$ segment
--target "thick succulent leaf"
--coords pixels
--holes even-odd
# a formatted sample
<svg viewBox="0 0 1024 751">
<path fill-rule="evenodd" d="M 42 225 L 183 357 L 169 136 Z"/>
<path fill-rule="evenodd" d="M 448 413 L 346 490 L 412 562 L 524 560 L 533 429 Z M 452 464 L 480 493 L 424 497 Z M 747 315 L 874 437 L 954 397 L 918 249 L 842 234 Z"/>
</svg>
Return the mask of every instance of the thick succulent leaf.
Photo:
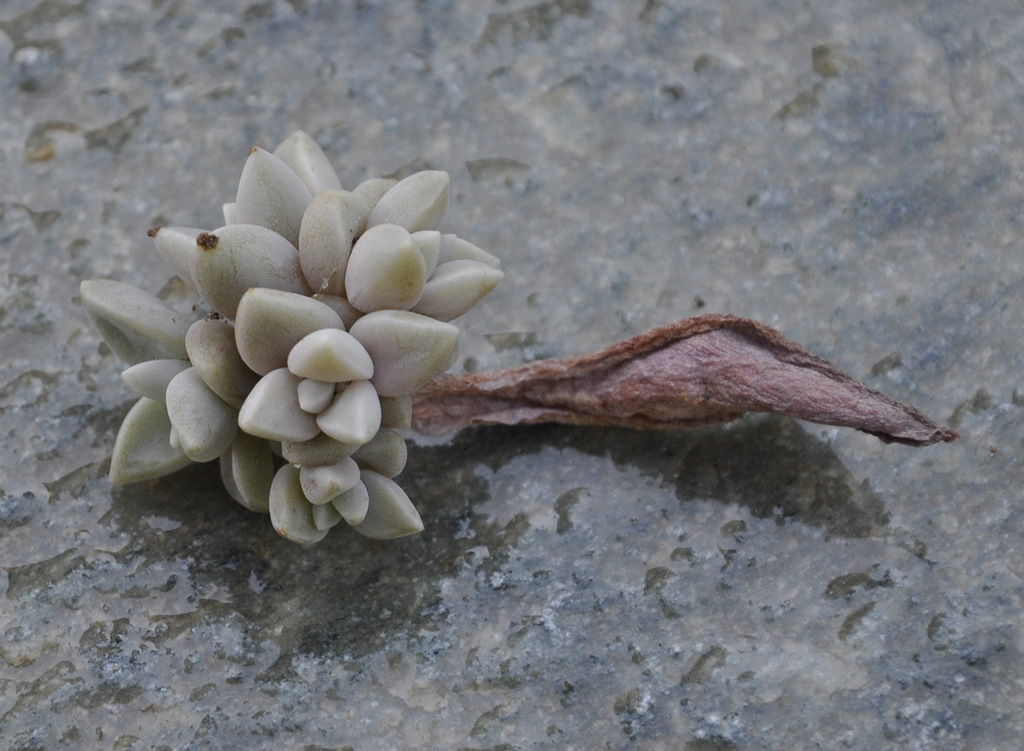
<svg viewBox="0 0 1024 751">
<path fill-rule="evenodd" d="M 237 204 L 234 202 L 230 202 L 223 204 L 222 211 L 224 218 L 224 224 L 229 225 L 239 223 L 237 215 Z"/>
<path fill-rule="evenodd" d="M 141 362 L 131 366 L 122 372 L 122 380 L 136 393 L 141 396 L 158 401 L 164 402 L 167 386 L 171 379 L 190 366 L 189 361 L 173 359 L 161 359 Z"/>
<path fill-rule="evenodd" d="M 360 524 L 354 525 L 354 529 L 364 535 L 376 539 L 391 539 L 417 533 L 423 530 L 423 524 L 419 514 L 402 488 L 393 481 L 373 471 L 365 470 L 361 474 L 361 479 L 367 490 L 369 497 L 369 506 L 365 517 Z"/>
<path fill-rule="evenodd" d="M 310 287 L 317 292 L 339 295 L 344 295 L 346 268 L 354 241 L 365 229 L 369 211 L 361 198 L 348 191 L 333 190 L 317 195 L 310 204 L 303 217 L 300 229 L 298 244 L 301 268 Z"/>
<path fill-rule="evenodd" d="M 443 321 L 449 321 L 467 312 L 474 306 L 502 280 L 505 274 L 499 269 L 476 261 L 466 260 L 448 261 L 439 266 L 430 280 L 426 284 L 420 299 L 414 307 L 412 311 Z"/>
<path fill-rule="evenodd" d="M 281 447 L 281 455 L 290 463 L 303 466 L 320 466 L 333 464 L 350 455 L 359 448 L 359 444 L 344 443 L 336 440 L 325 434 L 321 433 L 308 441 L 296 442 L 282 442 Z"/>
<path fill-rule="evenodd" d="M 311 544 L 322 540 L 326 535 L 326 530 L 317 529 L 313 516 L 313 507 L 306 498 L 301 488 L 299 470 L 292 465 L 288 464 L 281 467 L 275 475 L 270 492 L 270 513 L 273 526 L 278 533 L 287 539 L 303 544 Z"/>
<path fill-rule="evenodd" d="M 219 456 L 230 447 L 237 431 L 237 411 L 228 405 L 205 384 L 195 367 L 183 371 L 173 378 L 168 385 L 166 393 L 167 411 L 179 444 L 192 461 L 199 462 L 211 461 Z"/>
<path fill-rule="evenodd" d="M 360 481 L 352 488 L 333 499 L 331 504 L 350 525 L 359 525 L 365 518 L 369 504 L 369 495 L 365 485 Z"/>
<path fill-rule="evenodd" d="M 372 360 L 361 343 L 350 334 L 338 328 L 324 328 L 308 334 L 293 346 L 287 358 L 287 366 L 291 372 L 303 378 L 310 378 L 322 381 L 339 382 L 369 379 L 373 374 L 374 367 Z"/>
<path fill-rule="evenodd" d="M 185 342 L 188 355 L 197 372 L 211 389 L 228 404 L 236 409 L 240 407 L 260 377 L 246 366 L 239 353 L 235 341 L 235 328 L 229 321 L 214 319 L 206 319 L 194 323 L 188 330 Z"/>
<path fill-rule="evenodd" d="M 297 250 L 288 240 L 267 228 L 250 224 L 235 224 L 222 227 L 212 232 L 199 234 L 195 240 L 199 251 L 193 267 L 195 287 L 204 300 L 218 313 L 227 318 L 234 319 L 241 296 L 251 288 L 268 288 L 306 295 L 311 292 L 300 270 Z"/>
<path fill-rule="evenodd" d="M 342 493 L 354 487 L 360 480 L 360 468 L 351 457 L 345 457 L 332 465 L 309 467 L 304 466 L 300 468 L 300 480 L 303 491 L 309 501 L 315 505 L 326 504 Z"/>
<path fill-rule="evenodd" d="M 305 295 L 256 287 L 247 291 L 239 302 L 235 328 L 236 344 L 242 360 L 254 371 L 261 375 L 286 366 L 289 353 L 296 343 L 312 332 L 327 328 L 341 329 L 343 325 L 341 318 L 327 305 Z"/>
<path fill-rule="evenodd" d="M 131 409 L 122 424 L 115 441 L 109 474 L 112 484 L 122 484 L 152 479 L 172 473 L 188 465 L 191 461 L 182 449 L 173 447 L 169 440 L 171 425 L 165 405 L 161 402 L 142 397 Z"/>
<path fill-rule="evenodd" d="M 350 333 L 362 343 L 374 361 L 375 371 L 371 381 L 381 396 L 403 396 L 411 393 L 435 376 L 450 368 L 457 356 L 458 327 L 409 311 L 386 310 L 369 313 L 352 325 Z"/>
<path fill-rule="evenodd" d="M 270 490 L 275 472 L 273 454 L 270 445 L 266 440 L 252 436 L 242 431 L 237 431 L 234 441 L 228 451 L 221 455 L 220 468 L 223 483 L 235 500 L 249 510 L 259 513 L 269 513 L 270 509 L 269 502 Z"/>
<path fill-rule="evenodd" d="M 421 253 L 424 259 L 426 270 L 426 275 L 429 280 L 437 266 L 440 255 L 441 233 L 435 230 L 422 230 L 411 234 L 412 239 Z"/>
<path fill-rule="evenodd" d="M 443 234 L 441 238 L 438 263 L 441 264 L 456 260 L 471 260 L 483 263 L 497 268 L 500 264 L 499 258 L 469 242 L 464 240 L 453 234 Z"/>
<path fill-rule="evenodd" d="M 269 373 L 260 379 L 241 407 L 238 416 L 238 426 L 251 435 L 277 441 L 301 442 L 311 439 L 320 432 L 315 416 L 303 411 L 298 401 L 297 387 L 301 379 L 293 375 L 284 367 Z"/>
<path fill-rule="evenodd" d="M 235 217 L 238 223 L 257 225 L 272 230 L 297 248 L 302 216 L 312 199 L 312 194 L 297 174 L 284 161 L 263 149 L 255 146 L 250 152 L 242 172 L 236 197 Z"/>
<path fill-rule="evenodd" d="M 354 307 L 365 312 L 387 309 L 405 310 L 416 304 L 422 293 L 427 276 L 426 263 L 422 252 L 404 228 L 395 224 L 383 224 L 371 227 L 356 241 L 350 256 L 346 273 L 345 289 L 347 298 Z"/>
<path fill-rule="evenodd" d="M 437 230 L 447 207 L 449 188 L 449 176 L 447 172 L 439 171 L 422 171 L 409 176 L 400 181 L 381 197 L 370 214 L 369 225 L 388 224 L 397 224 L 412 232 L 423 230 Z"/>
<path fill-rule="evenodd" d="M 318 294 L 313 295 L 313 299 L 323 303 L 335 311 L 341 319 L 346 330 L 350 328 L 353 323 L 361 317 L 363 313 L 354 307 L 344 297 L 328 294 Z"/>
<path fill-rule="evenodd" d="M 313 197 L 325 191 L 341 189 L 341 182 L 322 148 L 308 135 L 301 130 L 295 132 L 276 147 L 272 153 L 288 166 L 301 180 Z"/>
<path fill-rule="evenodd" d="M 388 478 L 392 478 L 399 474 L 404 469 L 408 455 L 407 445 L 403 437 L 394 430 L 383 429 L 378 431 L 374 438 L 362 446 L 352 455 L 352 459 L 362 468 L 374 471 Z"/>
<path fill-rule="evenodd" d="M 326 531 L 336 525 L 341 521 L 342 517 L 333 504 L 327 503 L 322 505 L 316 505 L 312 507 L 312 515 L 315 527 L 319 530 Z"/>
<path fill-rule="evenodd" d="M 331 405 L 316 417 L 316 423 L 325 434 L 344 443 L 361 444 L 370 440 L 380 428 L 381 410 L 377 393 L 370 381 L 363 380 L 353 382 L 337 395 Z"/>
<path fill-rule="evenodd" d="M 382 428 L 394 428 L 403 429 L 411 427 L 412 419 L 412 400 L 410 395 L 394 397 L 380 397 L 382 413 L 381 424 Z"/>
<path fill-rule="evenodd" d="M 81 299 L 104 339 L 114 353 L 129 364 L 158 359 L 186 359 L 185 336 L 189 323 L 185 317 L 154 296 L 135 287 L 111 280 L 85 280 L 80 285 Z"/>
<path fill-rule="evenodd" d="M 178 276 L 190 286 L 194 288 L 194 265 L 198 250 L 194 239 L 205 230 L 188 227 L 158 227 L 149 230 L 147 234 L 153 239 L 155 248 L 160 258 L 171 267 Z"/>
<path fill-rule="evenodd" d="M 352 192 L 364 201 L 368 212 L 372 212 L 373 209 L 384 195 L 393 187 L 398 184 L 398 180 L 391 178 L 376 177 L 365 180 L 354 188 Z"/>
<path fill-rule="evenodd" d="M 318 414 L 330 405 L 335 396 L 336 383 L 307 378 L 303 378 L 297 386 L 298 401 L 303 411 L 313 414 Z"/>
</svg>

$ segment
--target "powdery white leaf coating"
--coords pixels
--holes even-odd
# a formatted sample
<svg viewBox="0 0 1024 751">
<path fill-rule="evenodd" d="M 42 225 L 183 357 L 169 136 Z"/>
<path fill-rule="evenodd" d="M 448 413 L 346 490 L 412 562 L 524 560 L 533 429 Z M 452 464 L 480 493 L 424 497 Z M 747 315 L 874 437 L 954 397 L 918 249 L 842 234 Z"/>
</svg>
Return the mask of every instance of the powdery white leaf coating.
<svg viewBox="0 0 1024 751">
<path fill-rule="evenodd" d="M 137 395 L 164 402 L 167 385 L 172 378 L 190 366 L 188 361 L 173 359 L 161 359 L 141 362 L 131 366 L 122 372 L 122 379 Z"/>
<path fill-rule="evenodd" d="M 316 423 L 325 434 L 344 443 L 362 444 L 370 440 L 380 428 L 381 410 L 377 393 L 370 381 L 363 380 L 353 382 L 337 395 L 331 405 L 316 417 Z"/>
<path fill-rule="evenodd" d="M 334 498 L 331 504 L 350 525 L 358 525 L 364 520 L 369 506 L 369 495 L 365 485 L 360 480 L 354 487 Z"/>
<path fill-rule="evenodd" d="M 345 457 L 349 456 L 359 448 L 359 444 L 346 443 L 338 441 L 325 434 L 321 433 L 308 441 L 296 442 L 282 442 L 280 454 L 290 463 L 303 466 L 320 466 L 333 464 Z"/>
<path fill-rule="evenodd" d="M 315 331 L 330 328 L 342 329 L 342 319 L 329 306 L 305 295 L 262 288 L 253 288 L 246 292 L 239 303 L 235 326 L 237 347 L 243 361 L 256 373 L 264 375 L 272 370 L 286 366 L 290 351 L 303 337 Z"/>
<path fill-rule="evenodd" d="M 258 225 L 276 232 L 297 248 L 302 216 L 312 199 L 312 194 L 296 173 L 283 161 L 264 149 L 255 146 L 250 151 L 241 175 L 236 197 L 235 218 L 237 223 Z"/>
<path fill-rule="evenodd" d="M 315 416 L 303 411 L 298 402 L 297 389 L 300 379 L 285 368 L 280 368 L 269 373 L 261 378 L 243 404 L 238 415 L 238 426 L 251 435 L 272 440 L 296 442 L 308 440 L 316 436 L 319 431 Z"/>
<path fill-rule="evenodd" d="M 344 295 L 346 269 L 355 238 L 365 230 L 369 211 L 363 200 L 352 192 L 337 190 L 330 190 L 316 196 L 309 205 L 302 219 L 298 240 L 301 269 L 313 291 L 339 295 Z"/>
<path fill-rule="evenodd" d="M 383 196 L 393 187 L 398 184 L 398 180 L 391 178 L 376 177 L 365 180 L 354 188 L 352 192 L 364 201 L 367 207 L 367 211 L 371 212 Z"/>
<path fill-rule="evenodd" d="M 402 488 L 395 482 L 373 471 L 365 470 L 361 472 L 361 479 L 367 490 L 369 497 L 369 506 L 365 517 L 360 524 L 354 525 L 354 529 L 367 537 L 378 539 L 391 539 L 417 533 L 423 530 L 423 524 L 419 514 Z"/>
<path fill-rule="evenodd" d="M 315 505 L 326 504 L 342 493 L 354 487 L 360 480 L 360 468 L 352 458 L 346 457 L 331 465 L 300 468 L 300 480 L 303 491 L 309 501 Z"/>
<path fill-rule="evenodd" d="M 220 469 L 222 482 L 236 501 L 248 510 L 260 513 L 269 513 L 269 498 L 271 485 L 275 474 L 273 453 L 268 441 L 248 434 L 243 431 L 237 431 L 234 441 L 227 451 L 220 456 Z"/>
<path fill-rule="evenodd" d="M 366 380 L 373 376 L 374 368 L 373 362 L 363 345 L 349 333 L 337 328 L 325 328 L 307 334 L 292 347 L 287 359 L 287 366 L 292 373 L 301 377 L 333 382 Z"/>
<path fill-rule="evenodd" d="M 423 256 L 426 269 L 426 276 L 429 278 L 434 272 L 437 266 L 440 253 L 441 233 L 435 230 L 423 230 L 412 233 L 411 236 L 413 241 Z"/>
<path fill-rule="evenodd" d="M 447 172 L 430 170 L 415 173 L 405 178 L 389 189 L 374 206 L 369 219 L 369 226 L 383 224 L 397 224 L 412 232 L 438 229 L 447 207 L 449 190 L 449 176 Z"/>
<path fill-rule="evenodd" d="M 240 408 L 245 399 L 260 377 L 250 369 L 241 358 L 235 342 L 235 327 L 226 320 L 207 319 L 194 322 L 187 332 L 185 342 L 188 356 L 196 370 L 206 384 L 225 402 L 236 409 Z"/>
<path fill-rule="evenodd" d="M 362 343 L 374 361 L 375 373 L 371 381 L 380 396 L 401 396 L 410 394 L 431 379 L 451 367 L 457 356 L 458 327 L 409 311 L 386 310 L 368 313 L 351 326 L 350 333 Z"/>
<path fill-rule="evenodd" d="M 306 412 L 313 414 L 318 414 L 331 404 L 335 395 L 335 383 L 308 378 L 303 378 L 297 386 L 297 394 L 300 407 Z"/>
<path fill-rule="evenodd" d="M 195 284 L 193 279 L 195 259 L 197 254 L 195 238 L 205 230 L 188 227 L 154 227 L 146 233 L 153 239 L 155 249 L 162 260 L 170 266 L 179 277 L 191 287 L 195 288 Z M 233 223 L 228 220 L 227 224 Z"/>
<path fill-rule="evenodd" d="M 196 237 L 197 254 L 193 265 L 194 285 L 197 291 L 216 312 L 227 318 L 235 319 L 240 298 L 251 288 L 268 288 L 306 295 L 312 293 L 300 271 L 297 249 L 285 238 L 269 229 L 251 224 L 235 224 L 222 227 L 210 233 L 202 233 Z"/>
<path fill-rule="evenodd" d="M 283 465 L 277 472 L 271 486 L 269 501 L 271 520 L 276 531 L 285 538 L 301 544 L 311 544 L 319 541 L 326 536 L 327 530 L 318 530 L 313 517 L 313 507 L 306 498 L 301 488 L 299 470 L 291 464 Z"/>
<path fill-rule="evenodd" d="M 288 166 L 301 180 L 311 195 L 315 196 L 327 190 L 336 190 L 341 188 L 341 182 L 323 150 L 316 141 L 303 131 L 299 130 L 280 143 L 272 153 Z"/>
<path fill-rule="evenodd" d="M 171 445 L 170 441 L 171 423 L 164 403 L 142 397 L 131 409 L 121 425 L 114 445 L 109 474 L 110 481 L 115 484 L 124 484 L 157 478 L 175 472 L 192 462 L 182 449 Z"/>
<path fill-rule="evenodd" d="M 438 264 L 441 264 L 456 260 L 471 260 L 480 262 L 498 268 L 500 264 L 500 259 L 475 245 L 453 234 L 442 234 L 441 239 Z"/>
<path fill-rule="evenodd" d="M 381 424 L 382 428 L 392 428 L 403 429 L 411 427 L 412 417 L 412 398 L 408 395 L 393 397 L 380 397 L 382 413 Z"/>
<path fill-rule="evenodd" d="M 237 213 L 237 204 L 234 202 L 223 203 L 222 210 L 225 225 L 229 225 L 239 223 Z"/>
<path fill-rule="evenodd" d="M 186 359 L 185 337 L 189 324 L 183 316 L 156 297 L 133 286 L 111 280 L 86 280 L 81 283 L 80 290 L 82 302 L 108 345 L 120 358 L 130 364 L 156 359 Z"/>
<path fill-rule="evenodd" d="M 167 411 L 179 444 L 192 461 L 201 462 L 211 461 L 221 455 L 231 444 L 237 431 L 236 411 L 216 395 L 202 379 L 195 367 L 186 370 L 174 377 L 168 385 L 166 395 Z"/>
<path fill-rule="evenodd" d="M 330 503 L 320 505 L 314 505 L 312 508 L 312 515 L 315 527 L 319 530 L 326 531 L 336 525 L 341 521 L 342 517 L 335 507 Z"/>
<path fill-rule="evenodd" d="M 404 469 L 408 456 L 408 450 L 404 438 L 394 430 L 382 429 L 368 442 L 360 447 L 351 457 L 362 468 L 374 471 L 388 478 L 392 478 L 399 474 Z"/>
<path fill-rule="evenodd" d="M 443 321 L 449 321 L 467 312 L 474 306 L 503 279 L 504 273 L 498 268 L 472 260 L 453 260 L 440 265 L 425 286 L 422 295 L 412 311 Z"/>
<path fill-rule="evenodd" d="M 381 224 L 369 228 L 356 242 L 350 255 L 345 278 L 346 297 L 353 306 L 364 312 L 387 309 L 404 310 L 412 307 L 419 299 L 427 279 L 426 263 L 423 255 L 407 230 L 396 224 Z"/>
</svg>

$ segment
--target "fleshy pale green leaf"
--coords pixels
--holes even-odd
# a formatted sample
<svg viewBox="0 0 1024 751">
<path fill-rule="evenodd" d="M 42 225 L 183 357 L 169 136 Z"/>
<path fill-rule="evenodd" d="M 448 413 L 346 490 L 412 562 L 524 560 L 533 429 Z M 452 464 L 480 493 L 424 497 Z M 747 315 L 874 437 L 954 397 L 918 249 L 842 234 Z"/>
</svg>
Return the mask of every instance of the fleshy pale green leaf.
<svg viewBox="0 0 1024 751">
<path fill-rule="evenodd" d="M 186 347 L 189 358 L 204 382 L 225 402 L 236 409 L 240 407 L 260 377 L 246 366 L 239 353 L 235 341 L 235 327 L 226 320 L 208 319 L 195 322 L 189 329 L 186 336 Z"/>
<path fill-rule="evenodd" d="M 131 409 L 122 424 L 115 441 L 109 474 L 111 482 L 115 484 L 124 484 L 157 478 L 175 472 L 192 462 L 181 448 L 172 447 L 169 438 L 172 426 L 165 405 L 161 402 L 142 397 Z"/>
<path fill-rule="evenodd" d="M 447 207 L 449 188 L 449 174 L 442 171 L 422 171 L 409 176 L 399 182 L 387 191 L 374 206 L 369 219 L 369 226 L 384 224 L 397 224 L 412 232 L 423 230 L 437 230 Z"/>
<path fill-rule="evenodd" d="M 202 379 L 194 367 L 181 372 L 170 381 L 166 393 L 167 411 L 179 444 L 193 462 L 206 462 L 215 459 L 228 449 L 234 439 L 238 426 L 236 417 L 238 412 L 217 396 Z"/>
<path fill-rule="evenodd" d="M 501 270 L 492 266 L 472 260 L 454 260 L 440 265 L 425 286 L 422 295 L 412 311 L 443 321 L 449 321 L 467 312 L 474 306 L 502 280 L 504 275 Z"/>
<path fill-rule="evenodd" d="M 306 498 L 301 487 L 299 469 L 288 464 L 281 467 L 277 472 L 272 483 L 270 493 L 270 513 L 273 526 L 278 533 L 287 539 L 302 544 L 311 544 L 322 540 L 326 535 L 326 531 L 317 528 L 313 515 L 313 507 Z"/>
<path fill-rule="evenodd" d="M 312 194 L 297 174 L 284 161 L 263 149 L 255 146 L 250 152 L 242 172 L 236 197 L 235 218 L 238 223 L 256 225 L 272 230 L 297 248 L 302 216 L 312 199 Z"/>
<path fill-rule="evenodd" d="M 85 280 L 80 285 L 81 299 L 104 339 L 114 353 L 129 364 L 158 359 L 186 359 L 185 336 L 189 323 L 185 317 L 154 296 L 135 287 L 111 280 Z"/>
<path fill-rule="evenodd" d="M 334 498 L 331 504 L 350 525 L 359 525 L 365 518 L 369 504 L 369 495 L 365 485 L 360 480 L 354 487 Z"/>
<path fill-rule="evenodd" d="M 242 431 L 237 431 L 234 441 L 228 450 L 220 457 L 220 470 L 223 483 L 233 498 L 240 504 L 251 511 L 259 513 L 269 513 L 270 509 L 269 503 L 270 489 L 275 473 L 273 453 L 267 441 L 250 435 Z"/>
<path fill-rule="evenodd" d="M 492 254 L 464 240 L 453 234 L 443 234 L 441 238 L 438 263 L 441 264 L 456 260 L 471 260 L 487 264 L 496 268 L 500 266 L 500 259 Z"/>
<path fill-rule="evenodd" d="M 146 233 L 153 239 L 155 248 L 160 258 L 171 267 L 177 275 L 191 287 L 195 288 L 194 277 L 194 263 L 197 255 L 196 238 L 204 230 L 190 227 L 155 227 Z"/>
<path fill-rule="evenodd" d="M 418 533 L 424 529 L 420 516 L 404 491 L 397 483 L 373 471 L 365 470 L 361 472 L 361 479 L 367 490 L 369 497 L 369 504 L 365 519 L 353 528 L 364 535 L 376 539 L 391 539 Z"/>
<path fill-rule="evenodd" d="M 303 491 L 309 501 L 315 505 L 326 504 L 342 493 L 354 487 L 360 480 L 360 468 L 352 458 L 346 457 L 332 465 L 309 467 L 300 467 L 300 480 Z"/>
<path fill-rule="evenodd" d="M 312 508 L 312 514 L 314 525 L 318 530 L 327 531 L 341 521 L 342 517 L 333 504 L 328 503 L 321 505 L 314 505 Z"/>
<path fill-rule="evenodd" d="M 298 251 L 288 240 L 269 229 L 251 224 L 226 225 L 212 232 L 199 234 L 196 239 L 197 253 L 193 267 L 194 284 L 201 297 L 218 313 L 227 318 L 235 319 L 240 299 L 249 288 L 268 288 L 306 295 L 311 293 L 299 266 Z"/>
<path fill-rule="evenodd" d="M 334 399 L 336 383 L 307 378 L 302 378 L 297 387 L 297 392 L 299 404 L 303 411 L 313 414 L 318 414 L 328 407 Z"/>
<path fill-rule="evenodd" d="M 365 312 L 388 309 L 405 310 L 415 305 L 423 291 L 427 273 L 424 255 L 413 240 L 409 232 L 395 224 L 381 224 L 369 228 L 355 243 L 348 262 L 345 285 L 347 299 L 358 309 Z"/>
<path fill-rule="evenodd" d="M 369 379 L 373 374 L 373 362 L 361 343 L 350 334 L 338 328 L 324 328 L 308 334 L 294 345 L 287 358 L 287 366 L 291 372 L 303 378 L 310 378 L 322 381 L 339 382 Z"/>
<path fill-rule="evenodd" d="M 409 311 L 386 310 L 369 313 L 352 325 L 350 333 L 362 343 L 374 361 L 375 371 L 371 381 L 381 396 L 403 396 L 411 393 L 431 379 L 451 367 L 457 356 L 458 327 Z"/>
<path fill-rule="evenodd" d="M 252 370 L 261 375 L 287 365 L 289 353 L 298 342 L 312 332 L 327 328 L 341 329 L 343 325 L 341 319 L 332 308 L 306 295 L 254 287 L 246 292 L 239 303 L 236 321 L 236 342 L 241 358 Z"/>
<path fill-rule="evenodd" d="M 394 430 L 382 429 L 370 441 L 363 445 L 352 455 L 352 459 L 362 468 L 374 471 L 388 478 L 392 478 L 399 474 L 404 469 L 408 455 L 407 445 L 403 437 Z"/>
<path fill-rule="evenodd" d="M 295 132 L 276 147 L 272 153 L 288 166 L 298 176 L 312 196 L 316 196 L 322 192 L 341 188 L 341 182 L 323 150 L 308 134 L 301 130 Z"/>
<path fill-rule="evenodd" d="M 316 417 L 316 423 L 325 434 L 344 443 L 361 444 L 370 440 L 380 428 L 381 410 L 377 393 L 370 381 L 363 380 L 353 382 L 337 395 L 331 405 Z"/>
<path fill-rule="evenodd" d="M 412 240 L 420 251 L 424 259 L 426 270 L 426 275 L 429 280 L 437 266 L 440 254 L 441 233 L 435 230 L 422 230 L 411 234 Z"/>
<path fill-rule="evenodd" d="M 365 230 L 369 211 L 361 198 L 348 191 L 330 190 L 315 197 L 304 214 L 300 229 L 298 244 L 301 268 L 310 287 L 317 292 L 338 295 L 344 295 L 346 269 L 355 238 Z"/>
<path fill-rule="evenodd" d="M 251 435 L 277 441 L 301 442 L 311 439 L 320 432 L 315 416 L 302 410 L 298 400 L 297 389 L 300 379 L 285 368 L 280 368 L 269 373 L 261 378 L 243 404 L 238 414 L 238 426 Z"/>
<path fill-rule="evenodd" d="M 409 395 L 394 397 L 380 397 L 382 413 L 381 424 L 382 428 L 394 428 L 403 429 L 411 427 L 412 417 L 412 401 Z"/>
<path fill-rule="evenodd" d="M 344 443 L 336 440 L 325 434 L 321 433 L 308 441 L 296 442 L 282 442 L 281 447 L 281 455 L 290 463 L 303 466 L 320 466 L 333 464 L 350 455 L 359 448 L 359 444 Z"/>
<path fill-rule="evenodd" d="M 362 182 L 355 187 L 352 192 L 364 201 L 368 212 L 371 212 L 383 196 L 393 187 L 398 184 L 398 179 L 378 177 L 368 179 Z"/>
<path fill-rule="evenodd" d="M 126 369 L 122 374 L 122 380 L 134 391 L 140 396 L 163 402 L 165 398 L 167 386 L 174 377 L 184 370 L 190 367 L 189 361 L 162 359 L 141 362 Z"/>
</svg>

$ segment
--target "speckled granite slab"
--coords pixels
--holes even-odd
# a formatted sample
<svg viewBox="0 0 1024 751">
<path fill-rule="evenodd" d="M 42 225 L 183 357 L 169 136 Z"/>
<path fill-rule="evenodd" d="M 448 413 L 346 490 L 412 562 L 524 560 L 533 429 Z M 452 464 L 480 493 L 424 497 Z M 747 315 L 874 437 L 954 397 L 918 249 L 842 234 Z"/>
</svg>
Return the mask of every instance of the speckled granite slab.
<svg viewBox="0 0 1024 751">
<path fill-rule="evenodd" d="M 1024 213 L 1024 15 L 1016 2 L 710 2 L 577 0 L 401 3 L 316 0 L 204 3 L 187 0 L 8 0 L 0 6 L 0 468 L 0 744 L 11 749 L 799 749 L 1013 749 L 1023 733 L 1024 393 Z M 480 429 L 414 448 L 401 481 L 424 516 L 423 535 L 379 544 L 339 528 L 316 548 L 296 547 L 229 499 L 210 465 L 140 485 L 112 489 L 105 476 L 116 428 L 133 399 L 75 296 L 81 278 L 112 277 L 153 291 L 186 309 L 193 301 L 154 255 L 145 231 L 154 224 L 217 225 L 250 145 L 271 146 L 299 127 L 323 144 L 345 182 L 424 167 L 449 170 L 454 183 L 447 227 L 503 258 L 506 281 L 467 318 L 461 368 L 488 368 L 591 350 L 649 327 L 703 311 L 756 317 L 870 384 L 961 430 L 961 442 L 918 450 L 882 444 L 869 436 L 764 416 L 688 434 L 562 428 Z"/>
</svg>

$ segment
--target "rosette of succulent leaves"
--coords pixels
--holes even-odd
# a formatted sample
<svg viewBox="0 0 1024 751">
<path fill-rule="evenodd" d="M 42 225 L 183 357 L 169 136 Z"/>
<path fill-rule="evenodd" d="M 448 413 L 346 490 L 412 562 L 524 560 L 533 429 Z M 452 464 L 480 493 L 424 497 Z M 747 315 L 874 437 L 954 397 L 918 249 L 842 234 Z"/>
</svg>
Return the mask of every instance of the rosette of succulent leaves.
<svg viewBox="0 0 1024 751">
<path fill-rule="evenodd" d="M 322 149 L 306 134 L 298 131 L 271 152 L 253 147 L 243 169 L 235 201 L 223 206 L 225 225 L 211 231 L 182 227 L 157 227 L 149 232 L 158 253 L 209 306 L 209 314 L 194 322 L 150 293 L 113 280 L 88 280 L 81 284 L 81 299 L 112 351 L 129 364 L 122 379 L 140 397 L 126 416 L 115 441 L 110 470 L 112 483 L 129 483 L 161 477 L 192 463 L 219 459 L 222 481 L 233 498 L 250 510 L 270 514 L 274 528 L 287 539 L 306 544 L 318 541 L 343 519 L 366 537 L 393 538 L 421 531 L 423 523 L 409 498 L 393 478 L 404 468 L 408 452 L 400 430 L 411 425 L 411 393 L 455 363 L 459 328 L 449 322 L 468 311 L 504 277 L 497 258 L 466 241 L 438 230 L 448 201 L 449 175 L 442 171 L 421 171 L 403 179 L 373 178 L 345 191 Z"/>
</svg>

